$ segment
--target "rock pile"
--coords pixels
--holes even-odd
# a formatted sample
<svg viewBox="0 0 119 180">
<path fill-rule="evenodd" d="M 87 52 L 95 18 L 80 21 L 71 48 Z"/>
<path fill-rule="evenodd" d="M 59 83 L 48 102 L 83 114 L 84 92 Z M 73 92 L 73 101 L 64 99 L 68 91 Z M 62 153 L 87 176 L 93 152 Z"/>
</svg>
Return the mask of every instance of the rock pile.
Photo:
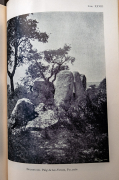
<svg viewBox="0 0 119 180">
<path fill-rule="evenodd" d="M 41 103 L 40 102 L 39 106 L 36 107 L 35 110 L 38 114 L 38 118 L 37 116 L 33 121 L 28 122 L 27 126 L 26 127 L 27 129 L 32 128 L 30 129 L 35 128 L 45 129 L 45 128 L 55 124 L 58 122 L 58 119 L 56 115 L 55 110 L 50 110 L 45 107 L 45 104 Z"/>
<path fill-rule="evenodd" d="M 33 128 L 39 128 L 44 129 L 55 124 L 59 121 L 65 121 L 68 123 L 70 123 L 68 118 L 66 114 L 68 110 L 72 109 L 74 109 L 70 107 L 75 106 L 73 107 L 78 108 L 79 103 L 82 107 L 82 102 L 85 102 L 86 97 L 85 93 L 86 85 L 86 77 L 83 75 L 81 75 L 77 72 L 72 72 L 67 70 L 63 70 L 58 73 L 56 78 L 56 82 L 55 89 L 53 83 L 45 81 L 42 81 L 38 79 L 35 80 L 33 86 L 33 90 L 31 100 L 25 98 L 21 99 L 18 100 L 16 105 L 13 111 L 12 112 L 10 120 L 11 126 L 12 128 L 16 127 L 25 126 L 28 128 L 26 129 Z M 55 101 L 55 105 L 57 106 L 54 106 L 54 100 Z M 71 112 L 72 114 L 73 116 L 73 112 Z"/>
</svg>

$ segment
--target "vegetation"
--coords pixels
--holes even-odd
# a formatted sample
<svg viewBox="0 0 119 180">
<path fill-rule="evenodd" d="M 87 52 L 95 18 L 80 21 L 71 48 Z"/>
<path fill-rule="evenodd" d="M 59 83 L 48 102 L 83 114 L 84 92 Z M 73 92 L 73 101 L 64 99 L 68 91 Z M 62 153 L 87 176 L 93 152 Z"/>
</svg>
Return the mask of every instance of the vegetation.
<svg viewBox="0 0 119 180">
<path fill-rule="evenodd" d="M 7 34 L 7 59 L 8 57 L 7 63 L 8 61 L 7 69 L 8 75 L 10 79 L 11 91 L 13 94 L 14 90 L 14 84 L 13 79 L 17 67 L 22 65 L 25 61 L 31 61 L 34 55 L 35 54 L 36 56 L 36 51 L 34 52 L 32 49 L 32 45 L 30 41 L 31 40 L 37 40 L 40 42 L 46 43 L 48 39 L 48 35 L 44 32 L 45 33 L 40 32 L 38 28 L 37 29 L 37 24 L 38 22 L 36 20 L 28 19 L 28 15 L 21 15 L 23 16 L 18 16 L 13 18 L 8 21 L 7 28 L 8 29 Z M 38 54 L 37 55 L 38 57 Z"/>
<path fill-rule="evenodd" d="M 104 162 L 109 162 L 108 141 L 107 119 L 106 96 L 106 89 L 105 87 L 106 79 L 104 79 L 99 86 L 94 88 L 90 88 L 86 90 L 87 95 L 85 101 L 79 103 L 81 105 L 74 103 L 68 110 L 64 108 L 59 113 L 57 109 L 57 115 L 59 119 L 58 123 L 49 127 L 45 129 L 38 128 L 36 129 L 24 130 L 22 126 L 21 129 L 13 129 L 12 132 L 9 128 L 9 159 L 14 161 L 21 162 L 25 163 L 44 164 L 48 163 L 49 164 L 81 163 Z"/>
<path fill-rule="evenodd" d="M 48 138 L 47 136 L 46 138 L 45 132 L 44 130 L 40 131 L 41 130 L 35 131 L 25 131 L 27 132 L 21 131 L 20 133 L 14 134 L 14 133 L 10 136 L 9 137 L 9 154 L 8 158 L 13 161 L 25 163 L 44 164 L 59 164 L 64 163 L 62 164 L 77 163 L 83 163 L 104 162 L 108 162 L 109 157 L 108 152 L 108 139 L 106 134 L 101 134 L 97 133 L 96 129 L 92 131 L 88 130 L 83 133 L 78 130 L 74 129 L 71 130 L 66 127 L 67 126 L 63 127 L 59 124 L 58 128 L 54 126 L 47 129 Z"/>
<path fill-rule="evenodd" d="M 85 92 L 85 97 L 80 102 L 75 99 L 67 107 L 62 104 L 60 107 L 56 107 L 53 102 L 50 106 L 51 111 L 56 114 L 56 119 L 59 122 L 44 129 L 39 127 L 35 128 L 27 129 L 25 125 L 18 128 L 11 128 L 9 125 L 8 132 L 8 147 L 9 151 L 8 158 L 13 161 L 25 163 L 44 164 L 49 163 L 47 164 L 76 163 L 103 162 L 109 161 L 108 144 L 107 108 L 106 85 L 106 78 L 99 84 L 98 88 L 95 84 L 90 86 Z M 32 92 L 32 82 L 37 78 L 41 79 L 46 82 L 53 84 L 56 79 L 57 74 L 62 70 L 69 70 L 69 63 L 73 64 L 75 58 L 70 56 L 69 53 L 71 49 L 71 46 L 66 44 L 61 48 L 54 50 L 46 50 L 42 52 L 33 49 L 31 42 L 31 40 L 38 40 L 39 42 L 46 43 L 49 37 L 45 32 L 41 33 L 37 27 L 37 21 L 28 18 L 28 15 L 22 15 L 9 20 L 8 23 L 8 41 L 7 39 L 8 47 L 8 67 L 7 69 L 10 80 L 10 87 L 8 84 L 8 118 L 10 119 L 11 114 L 18 100 L 22 98 L 29 98 L 36 91 Z M 17 67 L 21 66 L 25 63 L 28 63 L 28 69 L 25 76 L 22 80 L 23 85 L 16 84 L 18 85 L 15 89 L 13 80 Z M 50 95 L 49 91 L 42 90 L 48 98 Z M 42 113 L 47 110 L 48 106 L 43 106 Z"/>
<path fill-rule="evenodd" d="M 26 72 L 26 78 L 25 76 L 22 80 L 22 83 L 29 89 L 31 88 L 33 83 L 32 83 L 34 79 L 39 78 L 47 82 L 47 83 L 50 82 L 54 83 L 54 82 L 56 79 L 56 75 L 62 70 L 69 70 L 68 62 L 69 63 L 73 64 L 73 63 L 75 60 L 75 58 L 68 55 L 69 52 L 71 48 L 71 46 L 65 44 L 63 48 L 60 48 L 56 50 L 47 50 L 43 52 L 38 54 L 36 51 L 37 56 L 36 54 L 34 57 L 34 58 L 29 66 L 27 71 Z"/>
</svg>

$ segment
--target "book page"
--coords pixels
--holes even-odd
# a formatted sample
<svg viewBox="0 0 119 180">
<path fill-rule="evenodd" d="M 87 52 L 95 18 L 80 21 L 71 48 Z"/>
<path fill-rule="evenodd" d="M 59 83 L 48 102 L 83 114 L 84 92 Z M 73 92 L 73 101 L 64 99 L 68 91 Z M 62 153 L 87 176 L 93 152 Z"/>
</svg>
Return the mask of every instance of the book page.
<svg viewBox="0 0 119 180">
<path fill-rule="evenodd" d="M 7 106 L 6 99 L 7 101 L 6 86 L 7 85 L 6 78 L 6 59 L 7 55 L 6 48 L 6 8 L 5 6 L 0 4 L 0 179 L 7 180 L 7 120 Z M 3 3 L 2 1 L 1 3 Z"/>
<path fill-rule="evenodd" d="M 118 138 L 119 136 L 118 112 L 119 100 L 118 90 L 119 86 L 118 80 L 119 74 L 118 44 L 118 5 L 117 0 L 113 1 L 77 1 L 70 2 L 61 0 L 57 2 L 53 0 L 49 2 L 43 1 L 21 1 L 10 0 L 7 5 L 8 49 L 8 134 L 8 174 L 9 180 L 20 179 L 62 179 L 81 179 L 85 180 L 94 179 L 113 179 L 118 180 L 119 176 L 118 170 L 119 148 Z"/>
</svg>

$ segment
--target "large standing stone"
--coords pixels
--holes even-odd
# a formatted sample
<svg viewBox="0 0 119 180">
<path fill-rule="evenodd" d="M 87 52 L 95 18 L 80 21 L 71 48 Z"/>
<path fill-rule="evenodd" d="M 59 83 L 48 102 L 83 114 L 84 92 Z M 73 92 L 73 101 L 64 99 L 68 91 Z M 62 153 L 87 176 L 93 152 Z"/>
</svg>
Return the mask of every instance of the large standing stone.
<svg viewBox="0 0 119 180">
<path fill-rule="evenodd" d="M 64 105 L 66 107 L 70 106 L 70 103 L 73 97 L 73 78 L 74 80 L 73 76 L 72 72 L 71 72 L 67 70 L 62 70 L 64 71 L 60 71 L 57 76 L 56 80 L 55 95 L 54 97 L 56 105 L 58 106 L 60 105 Z"/>
<path fill-rule="evenodd" d="M 48 104 L 48 103 L 52 104 L 54 100 L 53 101 L 54 97 L 54 87 L 53 83 L 45 81 L 42 81 L 37 79 L 34 81 L 33 90 L 32 97 L 32 101 L 36 106 L 40 104 L 41 103 L 43 103 Z"/>
<path fill-rule="evenodd" d="M 74 90 L 75 98 L 79 103 L 84 97 L 85 92 L 84 94 L 84 88 L 82 84 L 81 77 L 81 75 L 77 72 L 73 72 L 74 78 Z"/>
<path fill-rule="evenodd" d="M 19 99 L 16 104 L 12 112 L 11 117 L 11 121 L 12 127 L 19 127 L 27 124 L 27 122 L 32 120 L 33 119 L 37 116 L 37 112 L 36 114 L 35 109 L 33 103 L 30 103 L 32 102 L 28 99 L 24 98 L 23 99 Z"/>
<path fill-rule="evenodd" d="M 84 90 L 86 90 L 86 76 L 82 74 L 81 75 L 81 80 Z"/>
</svg>

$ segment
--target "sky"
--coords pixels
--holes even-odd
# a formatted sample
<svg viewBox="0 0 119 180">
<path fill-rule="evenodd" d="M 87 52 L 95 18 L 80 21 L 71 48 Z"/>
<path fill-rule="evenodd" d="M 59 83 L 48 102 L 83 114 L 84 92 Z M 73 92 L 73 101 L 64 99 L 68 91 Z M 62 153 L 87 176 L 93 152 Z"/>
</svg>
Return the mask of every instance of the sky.
<svg viewBox="0 0 119 180">
<path fill-rule="evenodd" d="M 37 13 L 31 14 L 30 13 L 29 18 L 36 19 L 38 22 L 37 26 L 41 32 L 46 32 L 49 36 L 48 43 L 43 43 L 37 41 L 37 40 L 30 42 L 32 43 L 34 48 L 41 52 L 45 50 L 55 49 L 62 48 L 66 44 L 71 46 L 71 49 L 69 53 L 70 56 L 75 57 L 75 61 L 73 65 L 69 65 L 71 71 L 77 71 L 81 74 L 84 74 L 86 77 L 88 82 L 99 82 L 101 81 L 105 78 L 106 74 L 105 69 L 104 36 L 104 35 L 103 12 L 49 12 L 45 13 L 43 12 L 41 13 Z M 20 77 L 25 75 L 25 70 L 27 67 L 25 64 L 24 66 L 17 68 L 14 79 L 15 82 L 19 82 Z"/>
</svg>

